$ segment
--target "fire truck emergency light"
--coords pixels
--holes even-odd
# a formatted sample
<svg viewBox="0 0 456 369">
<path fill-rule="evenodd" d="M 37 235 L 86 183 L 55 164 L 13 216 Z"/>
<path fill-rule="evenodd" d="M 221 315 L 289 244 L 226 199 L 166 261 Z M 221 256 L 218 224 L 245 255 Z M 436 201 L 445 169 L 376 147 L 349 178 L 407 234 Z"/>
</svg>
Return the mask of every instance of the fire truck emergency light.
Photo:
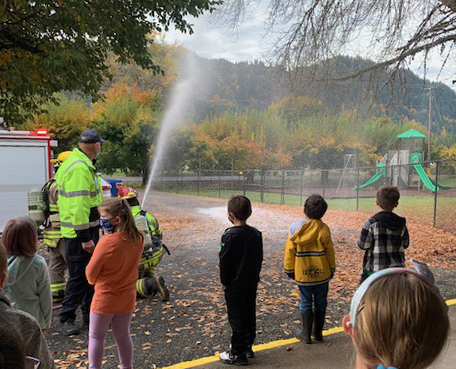
<svg viewBox="0 0 456 369">
<path fill-rule="evenodd" d="M 39 135 L 47 135 L 48 133 L 47 129 L 39 129 L 35 131 L 37 132 L 36 133 Z"/>
</svg>

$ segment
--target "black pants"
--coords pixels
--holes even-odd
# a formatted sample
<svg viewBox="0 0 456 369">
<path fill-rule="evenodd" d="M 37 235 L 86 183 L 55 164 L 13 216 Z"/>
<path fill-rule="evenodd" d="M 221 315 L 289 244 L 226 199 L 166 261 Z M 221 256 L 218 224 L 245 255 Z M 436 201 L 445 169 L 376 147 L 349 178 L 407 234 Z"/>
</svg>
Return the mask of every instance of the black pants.
<svg viewBox="0 0 456 369">
<path fill-rule="evenodd" d="M 248 347 L 253 345 L 256 335 L 256 302 L 257 284 L 251 286 L 247 286 L 240 288 L 225 288 L 225 297 L 227 305 L 228 319 L 232 330 L 231 345 L 231 351 L 233 355 L 239 355 L 245 353 Z"/>
<path fill-rule="evenodd" d="M 60 314 L 60 322 L 63 323 L 69 320 L 75 320 L 77 308 L 81 305 L 82 314 L 90 314 L 90 306 L 94 292 L 94 286 L 89 284 L 86 277 L 85 270 L 91 258 L 91 254 L 83 250 L 81 242 L 78 238 L 65 238 L 65 249 L 69 278 L 66 284 L 65 296 L 62 305 L 62 311 Z M 93 228 L 91 232 L 92 239 L 96 245 L 99 238 L 99 228 Z"/>
</svg>

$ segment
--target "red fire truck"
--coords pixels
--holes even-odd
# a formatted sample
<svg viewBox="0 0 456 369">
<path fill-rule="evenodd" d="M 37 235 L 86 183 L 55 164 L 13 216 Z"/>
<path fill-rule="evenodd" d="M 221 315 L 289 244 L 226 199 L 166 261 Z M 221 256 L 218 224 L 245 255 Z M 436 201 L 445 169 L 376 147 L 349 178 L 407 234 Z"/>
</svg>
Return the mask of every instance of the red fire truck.
<svg viewBox="0 0 456 369">
<path fill-rule="evenodd" d="M 17 131 L 0 128 L 0 234 L 9 219 L 21 215 L 27 215 L 27 193 L 34 188 L 40 189 L 52 176 L 53 168 L 51 164 L 52 152 L 52 148 L 57 146 L 57 141 L 51 139 L 46 129 L 34 131 Z"/>
</svg>

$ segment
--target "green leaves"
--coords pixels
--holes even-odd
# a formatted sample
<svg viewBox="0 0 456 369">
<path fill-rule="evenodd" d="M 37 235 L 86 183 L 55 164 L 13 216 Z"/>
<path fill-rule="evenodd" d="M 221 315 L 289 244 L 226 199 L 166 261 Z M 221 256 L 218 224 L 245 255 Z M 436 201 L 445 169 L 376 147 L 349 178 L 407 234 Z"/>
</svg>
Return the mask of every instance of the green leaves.
<svg viewBox="0 0 456 369">
<path fill-rule="evenodd" d="M 144 0 L 102 0 L 58 0 L 40 0 L 32 2 L 23 0 L 1 2 L 0 9 L 0 116 L 4 116 L 10 125 L 22 120 L 25 114 L 36 111 L 42 103 L 51 99 L 54 93 L 62 91 L 79 91 L 88 96 L 97 96 L 102 82 L 110 75 L 105 61 L 108 54 L 112 52 L 121 63 L 134 62 L 139 66 L 157 73 L 163 73 L 161 65 L 155 63 L 148 51 L 149 45 L 155 41 L 147 35 L 167 28 L 172 24 L 182 32 L 191 32 L 191 26 L 183 17 L 188 14 L 196 16 L 210 10 L 220 2 L 211 0 L 170 0 L 161 2 Z"/>
</svg>

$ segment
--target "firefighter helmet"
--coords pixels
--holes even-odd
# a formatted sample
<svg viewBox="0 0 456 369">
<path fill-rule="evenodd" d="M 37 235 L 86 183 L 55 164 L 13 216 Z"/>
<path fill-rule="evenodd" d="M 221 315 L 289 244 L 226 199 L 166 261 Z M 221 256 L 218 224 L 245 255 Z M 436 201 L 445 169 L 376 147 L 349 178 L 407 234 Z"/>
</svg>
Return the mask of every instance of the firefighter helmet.
<svg viewBox="0 0 456 369">
<path fill-rule="evenodd" d="M 59 167 L 72 155 L 72 151 L 64 151 L 58 155 L 57 159 L 52 160 L 54 167 L 58 168 Z"/>
<path fill-rule="evenodd" d="M 129 187 L 121 187 L 119 190 L 118 195 L 120 198 L 125 199 L 135 198 L 137 197 L 137 193 L 136 192 L 133 188 Z"/>
</svg>

